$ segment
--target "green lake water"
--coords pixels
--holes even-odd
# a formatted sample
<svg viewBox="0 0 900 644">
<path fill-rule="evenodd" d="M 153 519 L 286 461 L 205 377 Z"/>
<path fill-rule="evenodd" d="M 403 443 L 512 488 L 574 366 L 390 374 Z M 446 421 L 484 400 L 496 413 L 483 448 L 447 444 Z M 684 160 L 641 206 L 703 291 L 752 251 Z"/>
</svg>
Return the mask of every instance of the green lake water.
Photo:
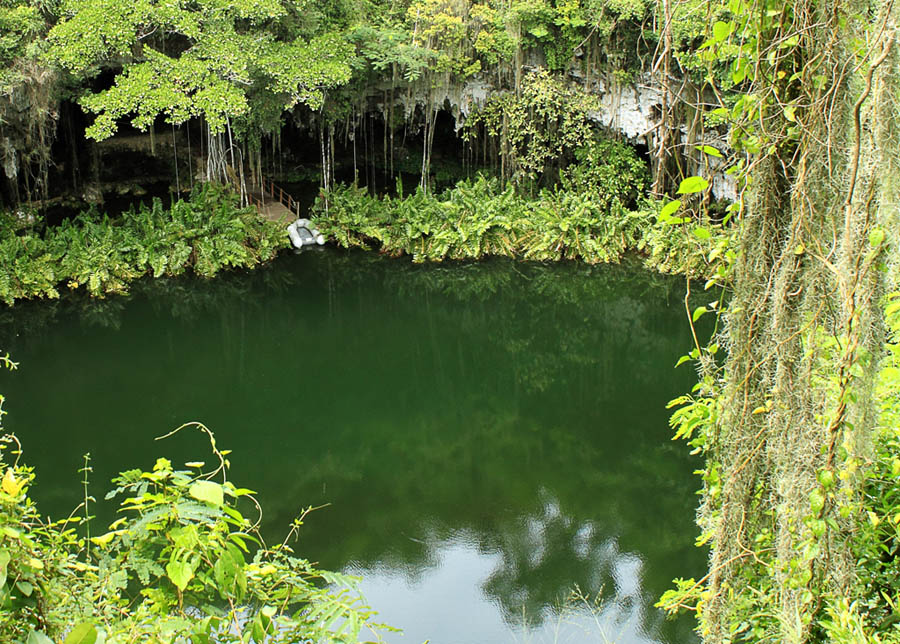
<svg viewBox="0 0 900 644">
<path fill-rule="evenodd" d="M 116 470 L 151 466 L 159 455 L 180 462 L 211 459 L 199 432 L 153 441 L 185 421 L 201 421 L 215 431 L 220 448 L 233 450 L 231 480 L 258 491 L 264 511 L 264 534 L 280 540 L 292 518 L 305 506 L 330 504 L 308 516 L 295 549 L 324 567 L 361 575 L 363 592 L 382 620 L 405 631 L 385 637 L 391 643 L 465 644 L 515 642 L 693 643 L 690 620 L 666 621 L 653 604 L 675 576 L 700 576 L 705 555 L 693 547 L 697 463 L 683 444 L 671 442 L 665 403 L 694 383 L 689 367 L 672 368 L 691 343 L 682 305 L 683 283 L 628 269 L 565 264 L 549 266 L 502 261 L 422 266 L 369 254 L 330 250 L 283 256 L 267 268 L 208 281 L 192 279 L 141 281 L 130 296 L 95 301 L 79 296 L 0 309 L 0 346 L 21 363 L 18 371 L 0 374 L 0 391 L 7 395 L 5 427 L 19 436 L 39 479 L 32 493 L 45 513 L 66 515 L 80 500 L 79 473 L 84 452 L 92 454 L 92 496 L 102 499 Z M 575 586 L 601 600 L 593 613 L 561 603 Z M 104 522 L 115 515 L 103 505 L 96 512 Z"/>
</svg>

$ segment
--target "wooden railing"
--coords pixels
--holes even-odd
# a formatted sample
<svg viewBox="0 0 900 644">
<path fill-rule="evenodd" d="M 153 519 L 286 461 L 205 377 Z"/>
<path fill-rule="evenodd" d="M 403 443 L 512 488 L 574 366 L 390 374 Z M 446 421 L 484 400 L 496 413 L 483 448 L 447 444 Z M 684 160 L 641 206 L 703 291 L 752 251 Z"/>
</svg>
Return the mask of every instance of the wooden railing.
<svg viewBox="0 0 900 644">
<path fill-rule="evenodd" d="M 290 194 L 270 180 L 263 178 L 261 188 L 261 198 L 257 198 L 255 195 L 251 194 L 249 198 L 250 202 L 254 204 L 258 210 L 264 207 L 268 197 L 273 201 L 277 201 L 298 217 L 300 216 L 300 204 Z"/>
</svg>

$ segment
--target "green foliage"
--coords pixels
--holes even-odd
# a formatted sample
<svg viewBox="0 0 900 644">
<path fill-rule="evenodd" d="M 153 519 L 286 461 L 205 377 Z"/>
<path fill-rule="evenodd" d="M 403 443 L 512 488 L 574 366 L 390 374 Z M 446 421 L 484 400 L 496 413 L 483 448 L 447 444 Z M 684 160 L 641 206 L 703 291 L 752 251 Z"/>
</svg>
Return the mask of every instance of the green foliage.
<svg viewBox="0 0 900 644">
<path fill-rule="evenodd" d="M 591 263 L 616 261 L 629 245 L 629 240 L 650 217 L 649 213 L 620 211 L 614 215 L 589 196 L 557 191 L 544 191 L 539 199 L 529 200 L 518 196 L 510 186 L 501 190 L 497 181 L 480 176 L 474 181 L 463 181 L 439 197 L 427 195 L 420 190 L 406 198 L 373 198 L 363 190 L 351 187 L 336 190 L 330 195 L 327 213 L 320 201 L 314 218 L 320 230 L 343 246 L 366 246 L 375 241 L 384 252 L 410 255 L 417 261 L 439 261 L 445 259 L 477 258 L 489 255 L 515 256 L 533 260 L 580 259 Z"/>
<path fill-rule="evenodd" d="M 254 210 L 238 208 L 236 196 L 213 184 L 205 184 L 197 188 L 188 201 L 179 200 L 168 210 L 164 210 L 159 200 L 154 200 L 152 206 L 129 210 L 116 220 L 89 210 L 46 231 L 43 237 L 30 233 L 16 234 L 10 230 L 0 230 L 0 300 L 10 304 L 19 299 L 34 297 L 59 297 L 58 286 L 63 281 L 71 288 L 85 287 L 94 296 L 126 292 L 130 282 L 144 275 L 161 276 L 181 275 L 189 268 L 199 275 L 209 277 L 221 270 L 236 267 L 251 267 L 272 258 L 279 249 L 287 245 L 286 236 L 280 227 L 264 220 Z"/>
<path fill-rule="evenodd" d="M 511 185 L 501 189 L 497 180 L 479 176 L 473 181 L 462 181 L 439 196 L 428 195 L 420 190 L 407 197 L 373 197 L 363 189 L 355 187 L 338 188 L 328 195 L 327 206 L 321 198 L 314 207 L 314 217 L 320 231 L 342 247 L 376 248 L 393 255 L 405 254 L 420 262 L 502 256 L 541 261 L 572 259 L 594 264 L 618 262 L 628 250 L 643 254 L 648 265 L 662 272 L 682 272 L 715 277 L 727 261 L 722 249 L 727 247 L 726 231 L 715 227 L 708 240 L 686 235 L 668 222 L 656 222 L 659 205 L 647 201 L 639 209 L 630 210 L 595 184 L 579 191 L 561 188 L 542 190 L 535 199 L 520 196 Z M 595 176 L 587 171 L 579 176 L 583 178 Z"/>
<path fill-rule="evenodd" d="M 821 553 L 817 544 L 827 530 L 836 530 L 841 520 L 853 523 L 851 546 L 855 563 L 856 588 L 850 597 L 836 595 L 827 588 L 816 589 L 825 607 L 814 628 L 825 641 L 870 644 L 900 642 L 900 592 L 897 581 L 900 571 L 900 384 L 900 292 L 889 296 L 886 308 L 889 331 L 888 353 L 879 371 L 876 396 L 879 405 L 877 431 L 870 458 L 861 458 L 849 441 L 840 448 L 845 461 L 838 470 L 822 468 L 817 475 L 818 486 L 809 492 L 804 522 L 808 532 L 796 554 L 791 584 L 801 586 L 814 581 L 807 573 L 811 561 Z M 756 537 L 752 558 L 742 564 L 741 581 L 752 592 L 731 593 L 729 628 L 744 641 L 771 641 L 777 638 L 781 626 L 774 612 L 780 590 L 775 582 L 772 531 L 762 531 Z M 721 385 L 708 377 L 695 387 L 694 394 L 682 396 L 669 403 L 677 408 L 670 420 L 676 438 L 686 439 L 696 453 L 705 453 L 721 428 L 722 396 Z M 657 605 L 671 612 L 690 606 L 701 618 L 708 598 L 707 578 L 700 580 L 675 580 L 675 588 L 665 593 Z M 721 491 L 722 481 L 719 464 L 708 458 L 702 474 L 705 497 L 715 502 Z M 840 353 L 848 339 L 830 336 L 821 331 L 815 335 L 827 362 L 831 351 Z M 833 373 L 828 382 L 811 383 L 837 393 L 839 381 Z M 865 491 L 861 498 L 854 496 L 852 483 L 862 479 Z M 770 405 L 752 410 L 757 416 L 772 412 Z M 826 506 L 832 508 L 834 518 L 820 519 Z M 709 533 L 698 537 L 698 545 L 705 545 L 713 535 Z"/>
<path fill-rule="evenodd" d="M 520 93 L 506 92 L 494 95 L 466 123 L 466 136 L 472 138 L 481 126 L 488 136 L 497 140 L 503 162 L 503 177 L 522 187 L 531 187 L 550 170 L 550 163 L 565 164 L 578 148 L 592 145 L 594 134 L 590 112 L 599 108 L 599 100 L 580 87 L 563 81 L 542 70 L 528 74 L 523 81 Z"/>
<path fill-rule="evenodd" d="M 0 635 L 5 643 L 38 644 L 54 640 L 68 644 L 160 642 L 233 643 L 357 642 L 363 629 L 374 629 L 372 614 L 355 591 L 356 579 L 321 570 L 296 555 L 287 542 L 269 548 L 263 545 L 257 526 L 241 513 L 242 501 L 253 496 L 250 490 L 237 487 L 227 479 L 227 451 L 219 451 L 210 431 L 198 424 L 210 439 L 217 467 L 203 473 L 204 463 L 189 463 L 179 470 L 167 459 L 159 458 L 151 471 L 129 470 L 117 477 L 107 499 L 120 495 L 120 516 L 104 534 L 89 539 L 79 535 L 80 520 L 44 521 L 28 494 L 36 479 L 32 469 L 20 464 L 21 449 L 15 438 L 7 436 L 0 445 L 0 468 L 4 472 L 0 488 Z M 291 527 L 291 535 L 302 525 L 302 517 Z"/>
<path fill-rule="evenodd" d="M 248 116 L 251 101 L 259 94 L 278 97 L 284 109 L 302 102 L 318 108 L 324 99 L 324 89 L 349 81 L 349 46 L 346 40 L 327 34 L 308 41 L 301 38 L 281 39 L 275 37 L 279 30 L 271 26 L 287 15 L 281 0 L 247 0 L 225 3 L 213 0 L 189 3 L 160 3 L 150 0 L 124 4 L 105 0 L 69 0 L 63 3 L 63 18 L 50 30 L 48 58 L 73 73 L 93 75 L 101 65 L 124 60 L 124 68 L 111 89 L 84 96 L 82 105 L 98 117 L 86 135 L 99 140 L 115 134 L 118 119 L 133 113 L 132 124 L 145 131 L 158 115 L 164 115 L 168 123 L 180 124 L 194 116 L 204 116 L 213 133 L 223 131 L 230 120 Z"/>
<path fill-rule="evenodd" d="M 649 186 L 650 178 L 646 163 L 640 159 L 632 147 L 620 142 L 593 136 L 586 141 L 584 145 L 574 150 L 576 162 L 564 169 L 561 178 L 561 187 L 565 190 L 581 193 L 590 193 L 596 200 L 605 200 L 609 206 L 615 201 L 627 206 L 632 205 L 645 195 Z"/>
<path fill-rule="evenodd" d="M 20 74 L 15 68 L 15 64 L 25 57 L 28 53 L 28 46 L 43 30 L 45 24 L 38 7 L 26 0 L 17 0 L 0 3 L 0 95 L 14 83 L 22 80 Z"/>
<path fill-rule="evenodd" d="M 853 545 L 859 583 L 858 598 L 852 608 L 866 632 L 890 641 L 900 641 L 900 588 L 897 581 L 900 576 L 900 458 L 900 293 L 894 293 L 887 299 L 886 314 L 891 339 L 887 346 L 888 354 L 880 371 L 877 396 L 880 404 L 880 414 L 873 458 L 864 469 L 865 481 L 864 506 L 859 514 L 860 521 Z M 848 629 L 852 621 L 845 616 L 850 607 L 837 606 L 832 621 Z"/>
</svg>

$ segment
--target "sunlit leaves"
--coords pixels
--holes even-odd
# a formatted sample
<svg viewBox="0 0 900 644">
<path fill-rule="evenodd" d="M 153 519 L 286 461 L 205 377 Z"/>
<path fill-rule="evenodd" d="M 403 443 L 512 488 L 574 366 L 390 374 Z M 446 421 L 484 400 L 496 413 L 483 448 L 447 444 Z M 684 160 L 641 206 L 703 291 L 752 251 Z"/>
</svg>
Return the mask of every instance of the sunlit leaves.
<svg viewBox="0 0 900 644">
<path fill-rule="evenodd" d="M 178 589 L 183 592 L 186 589 L 187 585 L 194 576 L 194 571 L 187 561 L 172 560 L 166 564 L 165 568 L 167 576 Z"/>
<path fill-rule="evenodd" d="M 708 145 L 695 146 L 697 150 L 707 155 L 719 158 L 723 158 L 723 154 L 716 148 Z"/>
<path fill-rule="evenodd" d="M 81 622 L 73 627 L 62 644 L 96 644 L 98 637 L 97 628 L 91 622 Z"/>
<path fill-rule="evenodd" d="M 129 114 L 135 127 L 146 131 L 159 114 L 175 125 L 197 116 L 204 117 L 213 133 L 222 131 L 231 120 L 248 116 L 250 99 L 254 94 L 267 94 L 287 108 L 301 102 L 321 106 L 323 89 L 344 83 L 349 79 L 350 44 L 325 36 L 314 42 L 277 40 L 265 25 L 284 16 L 286 11 L 279 0 L 174 2 L 162 3 L 150 0 L 123 3 L 112 0 L 68 0 L 63 19 L 49 32 L 50 58 L 73 72 L 91 75 L 97 72 L 97 65 L 115 63 L 123 66 L 111 89 L 82 97 L 81 105 L 98 117 L 87 133 L 90 138 L 103 139 L 115 133 L 118 121 Z"/>
<path fill-rule="evenodd" d="M 707 189 L 709 185 L 708 181 L 702 177 L 696 176 L 691 176 L 682 180 L 677 191 L 678 194 L 692 194 L 701 192 Z"/>
<path fill-rule="evenodd" d="M 196 482 L 191 485 L 188 491 L 191 496 L 198 500 L 206 502 L 216 506 L 221 506 L 224 502 L 224 494 L 222 486 L 218 483 L 206 480 L 202 480 Z"/>
<path fill-rule="evenodd" d="M 25 485 L 26 483 L 25 479 L 16 477 L 12 468 L 7 468 L 7 469 L 0 483 L 0 489 L 6 494 L 11 497 L 17 497 Z"/>
<path fill-rule="evenodd" d="M 671 217 L 674 213 L 678 211 L 682 204 L 681 200 L 672 200 L 665 205 L 660 211 L 659 216 L 660 220 L 665 220 Z"/>
</svg>

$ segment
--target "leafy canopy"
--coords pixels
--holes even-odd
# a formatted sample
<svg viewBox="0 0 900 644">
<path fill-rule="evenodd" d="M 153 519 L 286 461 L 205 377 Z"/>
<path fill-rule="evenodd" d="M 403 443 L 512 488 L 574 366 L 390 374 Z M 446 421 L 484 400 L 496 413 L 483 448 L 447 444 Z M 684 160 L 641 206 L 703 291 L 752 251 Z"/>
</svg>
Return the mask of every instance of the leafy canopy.
<svg viewBox="0 0 900 644">
<path fill-rule="evenodd" d="M 97 118 L 86 134 L 99 141 L 116 133 L 118 119 L 133 114 L 132 123 L 141 130 L 147 129 L 158 115 L 164 115 L 167 122 L 178 124 L 197 116 L 205 118 L 212 132 L 221 132 L 231 120 L 249 116 L 251 100 L 260 95 L 276 97 L 286 109 L 302 102 L 315 108 L 322 104 L 325 89 L 348 82 L 350 75 L 350 45 L 334 34 L 323 34 L 306 41 L 276 27 L 289 14 L 281 0 L 139 0 L 127 4 L 112 0 L 64 0 L 62 7 L 62 18 L 49 34 L 49 58 L 74 74 L 96 75 L 102 66 L 122 67 L 111 88 L 95 93 L 87 93 L 80 103 Z M 289 34 L 280 39 L 275 33 Z"/>
</svg>

